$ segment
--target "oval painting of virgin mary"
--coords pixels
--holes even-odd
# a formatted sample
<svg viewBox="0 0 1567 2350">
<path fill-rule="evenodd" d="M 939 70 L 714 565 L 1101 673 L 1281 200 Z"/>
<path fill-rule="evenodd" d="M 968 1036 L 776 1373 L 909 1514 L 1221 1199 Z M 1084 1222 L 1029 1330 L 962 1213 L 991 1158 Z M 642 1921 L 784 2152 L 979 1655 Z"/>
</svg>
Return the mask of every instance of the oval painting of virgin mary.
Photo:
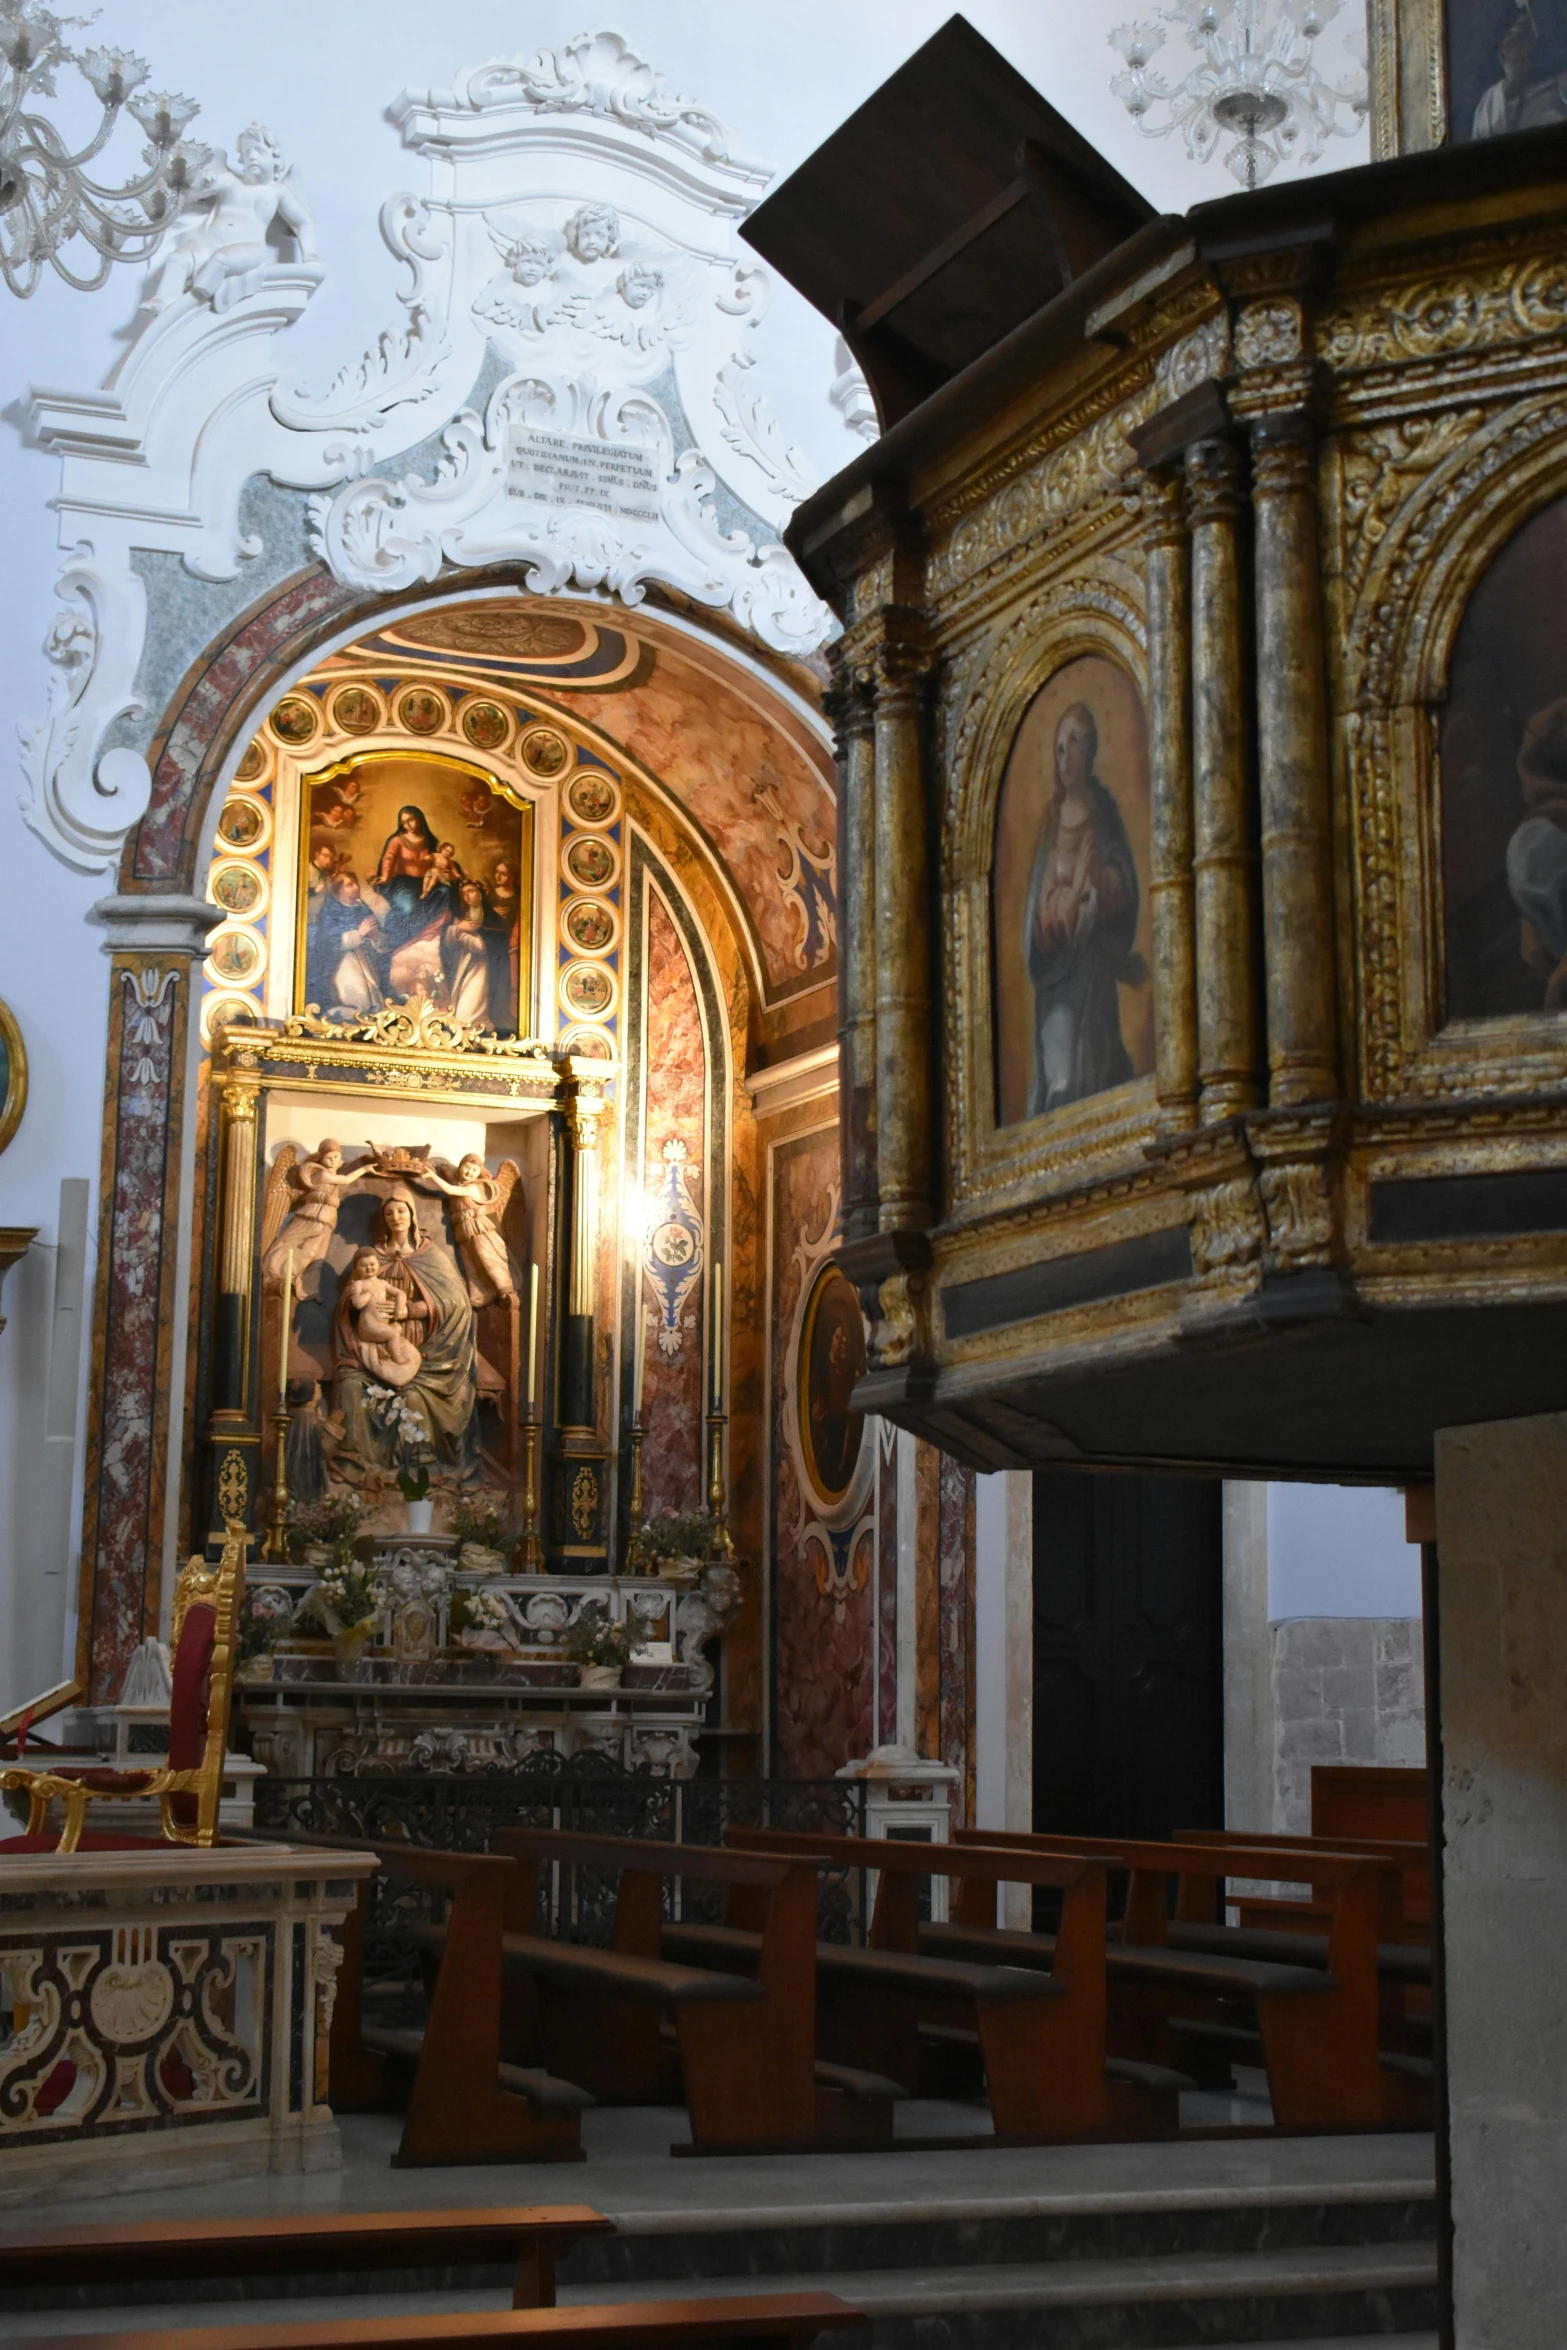
<svg viewBox="0 0 1567 2350">
<path fill-rule="evenodd" d="M 854 1476 L 864 1435 L 864 1414 L 852 1407 L 853 1392 L 866 1367 L 864 1318 L 854 1289 L 836 1265 L 828 1265 L 819 1276 L 809 1298 L 801 1329 L 797 1387 L 801 1451 L 817 1505 L 830 1509 L 843 1498 Z"/>
</svg>

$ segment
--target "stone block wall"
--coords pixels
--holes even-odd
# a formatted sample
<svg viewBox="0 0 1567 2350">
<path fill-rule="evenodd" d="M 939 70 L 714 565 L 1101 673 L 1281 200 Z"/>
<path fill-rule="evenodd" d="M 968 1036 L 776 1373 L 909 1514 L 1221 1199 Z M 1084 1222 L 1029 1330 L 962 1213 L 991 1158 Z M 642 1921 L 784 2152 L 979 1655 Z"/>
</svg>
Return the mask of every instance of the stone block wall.
<svg viewBox="0 0 1567 2350">
<path fill-rule="evenodd" d="M 1276 1622 L 1271 1628 L 1274 1743 L 1273 1830 L 1277 1833 L 1307 1833 L 1310 1829 L 1310 1772 L 1315 1763 L 1343 1763 L 1423 1767 L 1425 1748 L 1422 1624 L 1418 1618 L 1310 1617 Z"/>
</svg>

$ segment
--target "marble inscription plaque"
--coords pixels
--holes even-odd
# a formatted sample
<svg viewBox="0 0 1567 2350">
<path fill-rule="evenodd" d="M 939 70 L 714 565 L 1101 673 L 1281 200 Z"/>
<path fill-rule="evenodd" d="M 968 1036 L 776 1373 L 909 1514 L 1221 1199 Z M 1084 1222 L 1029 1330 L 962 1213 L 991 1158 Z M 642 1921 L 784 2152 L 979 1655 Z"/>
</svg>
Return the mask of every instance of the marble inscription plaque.
<svg viewBox="0 0 1567 2350">
<path fill-rule="evenodd" d="M 513 426 L 508 445 L 507 494 L 562 508 L 587 507 L 642 522 L 658 521 L 658 476 L 652 453 L 629 443 L 612 444 L 523 426 Z"/>
</svg>

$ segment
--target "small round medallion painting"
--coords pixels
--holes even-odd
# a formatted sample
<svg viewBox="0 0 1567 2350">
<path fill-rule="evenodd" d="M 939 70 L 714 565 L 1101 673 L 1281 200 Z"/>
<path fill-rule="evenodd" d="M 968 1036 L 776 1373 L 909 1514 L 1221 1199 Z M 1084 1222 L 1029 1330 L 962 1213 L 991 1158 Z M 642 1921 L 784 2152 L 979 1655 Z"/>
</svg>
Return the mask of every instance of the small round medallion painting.
<svg viewBox="0 0 1567 2350">
<path fill-rule="evenodd" d="M 27 1058 L 20 1030 L 8 1006 L 0 1001 L 0 1150 L 4 1149 L 12 1138 L 20 1122 L 25 1107 L 28 1087 Z"/>
<path fill-rule="evenodd" d="M 309 742 L 318 730 L 319 712 L 315 702 L 307 697 L 294 695 L 283 698 L 272 713 L 270 723 L 273 731 L 281 741 L 293 747 Z"/>
<path fill-rule="evenodd" d="M 431 735 L 440 731 L 447 722 L 447 706 L 442 696 L 427 688 L 416 688 L 402 695 L 397 706 L 398 719 L 408 731 L 420 735 Z"/>
<path fill-rule="evenodd" d="M 851 1406 L 852 1393 L 866 1366 L 864 1321 L 856 1292 L 836 1265 L 828 1265 L 818 1277 L 807 1304 L 800 1334 L 797 1379 L 800 1447 L 817 1502 L 829 1509 L 842 1501 L 854 1477 L 864 1433 L 864 1415 Z"/>
<path fill-rule="evenodd" d="M 209 893 L 213 901 L 231 915 L 242 918 L 253 916 L 265 897 L 265 883 L 259 871 L 251 865 L 232 862 L 218 865 L 214 870 L 209 881 Z"/>
<path fill-rule="evenodd" d="M 619 796 L 614 781 L 604 772 L 585 768 L 573 777 L 566 794 L 567 809 L 574 821 L 588 828 L 600 827 L 613 821 L 619 810 Z"/>
<path fill-rule="evenodd" d="M 570 755 L 569 747 L 564 737 L 549 728 L 537 728 L 525 736 L 520 747 L 523 764 L 535 775 L 548 778 L 558 775 L 568 763 Z"/>
<path fill-rule="evenodd" d="M 612 843 L 602 837 L 591 835 L 572 839 L 566 846 L 563 860 L 568 878 L 580 888 L 589 891 L 601 890 L 610 885 L 618 874 L 618 857 Z"/>
<path fill-rule="evenodd" d="M 244 986 L 258 975 L 264 959 L 264 952 L 259 941 L 251 932 L 220 930 L 212 941 L 208 958 L 209 968 L 215 978 L 231 985 Z"/>
<path fill-rule="evenodd" d="M 497 703 L 489 700 L 477 700 L 464 705 L 461 716 L 462 731 L 468 740 L 479 749 L 488 751 L 497 749 L 505 742 L 509 729 L 506 713 Z"/>
<path fill-rule="evenodd" d="M 267 828 L 267 817 L 264 808 L 254 801 L 232 797 L 225 804 L 219 818 L 217 829 L 220 839 L 235 849 L 252 850 L 262 842 Z"/>
<path fill-rule="evenodd" d="M 562 917 L 562 928 L 567 944 L 582 954 L 591 955 L 606 952 L 616 944 L 617 924 L 613 909 L 601 901 L 593 899 L 579 899 L 568 902 Z"/>
<path fill-rule="evenodd" d="M 351 685 L 336 695 L 330 707 L 333 724 L 342 732 L 357 736 L 372 732 L 381 724 L 382 710 L 378 697 L 366 687 Z"/>
<path fill-rule="evenodd" d="M 561 981 L 561 994 L 567 1009 L 578 1017 L 600 1018 L 606 1015 L 613 1004 L 615 992 L 613 977 L 601 964 L 572 964 L 565 969 Z"/>
<path fill-rule="evenodd" d="M 267 751 L 263 739 L 258 736 L 252 740 L 243 754 L 235 771 L 235 781 L 242 783 L 256 782 L 265 774 L 267 766 Z"/>
<path fill-rule="evenodd" d="M 612 1041 L 601 1030 L 579 1026 L 567 1030 L 560 1040 L 559 1048 L 563 1053 L 574 1056 L 599 1059 L 614 1059 Z"/>
</svg>

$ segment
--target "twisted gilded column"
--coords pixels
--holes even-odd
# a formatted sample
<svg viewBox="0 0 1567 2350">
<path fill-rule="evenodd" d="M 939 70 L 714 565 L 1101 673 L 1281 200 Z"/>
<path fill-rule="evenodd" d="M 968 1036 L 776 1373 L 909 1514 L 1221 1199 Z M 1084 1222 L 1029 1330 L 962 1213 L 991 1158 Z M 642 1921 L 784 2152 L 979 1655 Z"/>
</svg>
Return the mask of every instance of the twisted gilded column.
<svg viewBox="0 0 1567 2350">
<path fill-rule="evenodd" d="M 1198 1057 L 1192 750 L 1190 549 L 1180 477 L 1163 471 L 1150 477 L 1145 495 L 1148 620 L 1148 710 L 1152 801 L 1150 895 L 1156 1014 L 1156 1089 L 1161 1127 L 1168 1132 L 1185 1131 L 1196 1121 Z"/>
<path fill-rule="evenodd" d="M 1192 732 L 1197 1044 L 1200 1119 L 1212 1124 L 1258 1105 L 1260 1050 L 1257 990 L 1256 860 L 1242 583 L 1240 452 L 1231 439 L 1214 437 L 1195 442 L 1185 453 L 1191 552 Z"/>
<path fill-rule="evenodd" d="M 934 1217 L 931 1153 L 933 1009 L 931 970 L 932 919 L 928 822 L 923 773 L 923 685 L 930 657 L 919 639 L 888 637 L 876 649 L 874 706 L 875 1016 L 877 1227 L 881 1232 L 927 1231 Z"/>
<path fill-rule="evenodd" d="M 1334 1099 L 1338 1090 L 1330 783 L 1320 568 L 1315 489 L 1315 434 L 1309 412 L 1297 409 L 1257 415 L 1251 422 L 1257 658 L 1258 750 L 1270 1106 L 1283 1109 Z"/>
<path fill-rule="evenodd" d="M 873 691 L 869 673 L 840 659 L 828 706 L 836 724 L 839 777 L 838 814 L 839 1090 L 844 1237 L 850 1241 L 877 1230 L 877 1073 L 876 784 Z"/>
</svg>

